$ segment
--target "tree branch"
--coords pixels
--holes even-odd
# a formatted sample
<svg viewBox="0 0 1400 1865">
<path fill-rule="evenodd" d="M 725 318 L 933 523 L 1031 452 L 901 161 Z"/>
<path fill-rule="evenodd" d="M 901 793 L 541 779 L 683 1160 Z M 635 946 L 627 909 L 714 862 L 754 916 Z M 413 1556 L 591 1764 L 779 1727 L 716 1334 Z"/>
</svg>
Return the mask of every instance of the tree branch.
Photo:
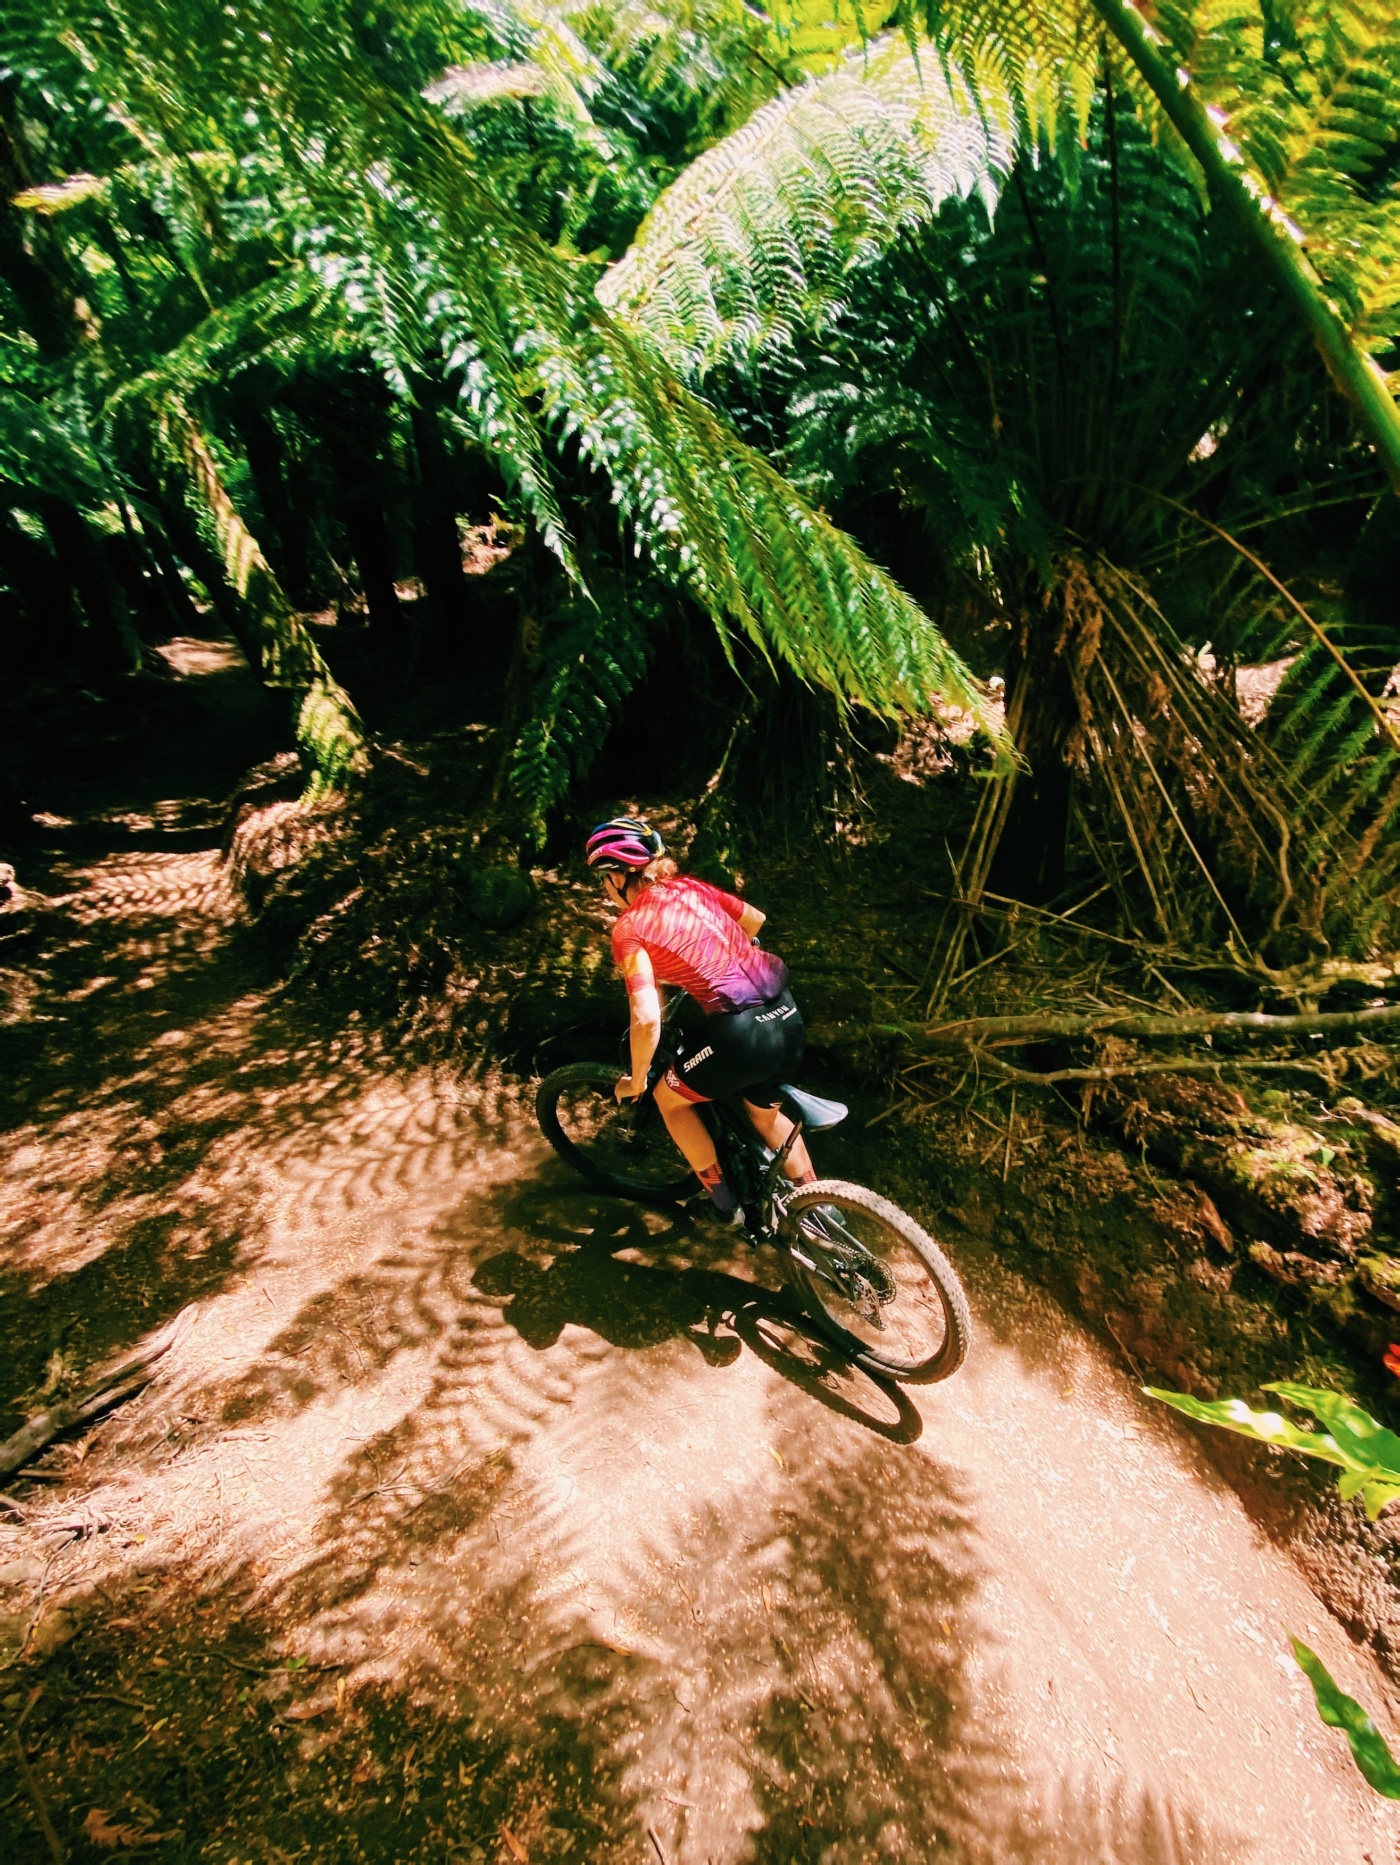
<svg viewBox="0 0 1400 1865">
<path fill-rule="evenodd" d="M 1111 1011 L 1061 1014 L 1034 1013 L 969 1018 L 938 1024 L 909 1027 L 895 1024 L 875 1024 L 874 1033 L 925 1046 L 953 1048 L 968 1044 L 991 1045 L 1021 1044 L 1054 1039 L 1114 1037 L 1139 1041 L 1164 1040 L 1189 1041 L 1219 1034 L 1257 1035 L 1276 1041 L 1327 1034 L 1365 1035 L 1376 1038 L 1400 1031 L 1399 1003 L 1353 1011 L 1282 1015 L 1259 1012 L 1210 1012 L 1176 1015 L 1124 1014 Z"/>
<path fill-rule="evenodd" d="M 30 1417 L 22 1427 L 0 1445 L 0 1478 L 8 1477 L 63 1432 L 80 1423 L 85 1423 L 144 1388 L 155 1376 L 156 1363 L 165 1356 L 178 1337 L 192 1310 L 186 1309 L 159 1339 L 129 1358 L 108 1368 L 84 1389 L 47 1410 Z"/>
</svg>

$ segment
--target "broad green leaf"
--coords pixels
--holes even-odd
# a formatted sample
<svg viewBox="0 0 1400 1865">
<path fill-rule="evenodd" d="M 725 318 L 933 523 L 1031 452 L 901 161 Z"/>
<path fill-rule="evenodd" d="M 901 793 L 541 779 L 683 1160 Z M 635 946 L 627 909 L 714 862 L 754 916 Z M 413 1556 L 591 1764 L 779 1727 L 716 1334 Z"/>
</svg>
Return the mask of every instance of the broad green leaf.
<svg viewBox="0 0 1400 1865">
<path fill-rule="evenodd" d="M 1327 1725 L 1343 1730 L 1347 1736 L 1356 1764 L 1367 1781 L 1376 1791 L 1391 1799 L 1400 1799 L 1400 1769 L 1371 1717 L 1357 1701 L 1341 1691 L 1319 1658 L 1296 1637 L 1290 1639 L 1295 1659 L 1311 1683 L 1320 1717 Z"/>
<path fill-rule="evenodd" d="M 1350 1469 L 1351 1461 L 1330 1435 L 1310 1431 L 1294 1424 L 1278 1412 L 1256 1412 L 1239 1400 L 1202 1401 L 1188 1395 L 1144 1387 L 1145 1394 L 1162 1401 L 1187 1416 L 1281 1448 L 1291 1449 Z"/>
<path fill-rule="evenodd" d="M 1279 1413 L 1254 1411 L 1239 1400 L 1206 1401 L 1147 1387 L 1144 1391 L 1190 1417 L 1273 1445 L 1336 1464 L 1342 1471 L 1338 1486 L 1345 1501 L 1359 1495 L 1371 1520 L 1400 1494 L 1400 1440 L 1344 1395 L 1280 1381 L 1266 1388 L 1313 1414 L 1326 1429 L 1318 1433 L 1296 1425 Z"/>
<path fill-rule="evenodd" d="M 1346 1395 L 1287 1382 L 1274 1382 L 1265 1387 L 1315 1416 L 1351 1461 L 1388 1474 L 1400 1485 L 1400 1437 L 1384 1427 L 1367 1412 Z"/>
<path fill-rule="evenodd" d="M 1311 1413 L 1322 1425 L 1347 1461 L 1348 1477 L 1343 1479 L 1343 1497 L 1360 1494 L 1369 1517 L 1374 1520 L 1387 1503 L 1400 1494 L 1400 1439 L 1344 1394 L 1277 1381 L 1266 1388 Z"/>
</svg>

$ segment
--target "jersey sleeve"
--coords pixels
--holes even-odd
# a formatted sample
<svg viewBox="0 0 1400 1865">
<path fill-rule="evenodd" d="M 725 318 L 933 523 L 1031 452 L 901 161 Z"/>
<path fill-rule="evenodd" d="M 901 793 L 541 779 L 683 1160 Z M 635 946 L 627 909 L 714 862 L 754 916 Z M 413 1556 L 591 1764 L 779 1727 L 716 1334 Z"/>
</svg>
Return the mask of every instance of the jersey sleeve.
<svg viewBox="0 0 1400 1865">
<path fill-rule="evenodd" d="M 693 883 L 709 903 L 732 920 L 739 922 L 742 918 L 746 905 L 742 899 L 726 892 L 710 883 L 702 881 L 694 881 Z"/>
<path fill-rule="evenodd" d="M 611 930 L 611 948 L 614 961 L 620 970 L 625 970 L 626 959 L 638 949 L 639 942 L 626 924 L 624 916 L 615 922 Z"/>
<path fill-rule="evenodd" d="M 654 983 L 654 975 L 644 943 L 628 924 L 625 916 L 615 923 L 611 935 L 611 944 L 614 961 L 622 973 L 629 995 Z M 635 962 L 639 956 L 646 962 L 640 965 Z"/>
</svg>

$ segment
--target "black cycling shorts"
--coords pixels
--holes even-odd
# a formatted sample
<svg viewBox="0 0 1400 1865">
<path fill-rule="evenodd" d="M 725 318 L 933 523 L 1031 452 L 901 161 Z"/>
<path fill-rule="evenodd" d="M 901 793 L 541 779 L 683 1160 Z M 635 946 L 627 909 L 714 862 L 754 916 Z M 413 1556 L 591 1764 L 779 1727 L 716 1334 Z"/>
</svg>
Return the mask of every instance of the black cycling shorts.
<svg viewBox="0 0 1400 1865">
<path fill-rule="evenodd" d="M 741 1011 L 707 1017 L 700 1029 L 681 1034 L 675 1059 L 663 1077 L 668 1086 L 692 1102 L 728 1099 L 740 1094 L 754 1106 L 774 1106 L 780 1101 L 779 1085 L 794 1080 L 805 1050 L 804 1022 L 790 992 L 785 990 L 767 1002 Z"/>
</svg>

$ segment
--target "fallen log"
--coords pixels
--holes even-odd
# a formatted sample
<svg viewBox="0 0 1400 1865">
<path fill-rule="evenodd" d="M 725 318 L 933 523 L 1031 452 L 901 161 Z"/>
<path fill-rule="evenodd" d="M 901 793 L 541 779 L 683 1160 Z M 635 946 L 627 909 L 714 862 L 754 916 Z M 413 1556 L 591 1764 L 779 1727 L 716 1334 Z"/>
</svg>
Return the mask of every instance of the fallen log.
<svg viewBox="0 0 1400 1865">
<path fill-rule="evenodd" d="M 105 1369 L 96 1379 L 80 1391 L 28 1419 L 22 1427 L 0 1445 L 0 1480 L 8 1477 L 34 1457 L 59 1435 L 79 1424 L 86 1423 L 135 1395 L 154 1379 L 158 1365 L 182 1333 L 194 1311 L 192 1307 L 182 1311 L 157 1339 L 134 1355 Z"/>
<path fill-rule="evenodd" d="M 1195 1040 L 1222 1034 L 1255 1035 L 1274 1040 L 1341 1034 L 1366 1036 L 1374 1040 L 1393 1032 L 1400 1035 L 1400 1005 L 1386 1005 L 1357 1010 L 1279 1015 L 1261 1012 L 1210 1012 L 1174 1014 L 1125 1013 L 1111 1010 L 1062 1014 L 1034 1012 L 1022 1014 L 965 1018 L 933 1025 L 876 1024 L 874 1033 L 930 1047 L 991 1047 L 1072 1038 L 1115 1037 L 1130 1041 Z"/>
</svg>

